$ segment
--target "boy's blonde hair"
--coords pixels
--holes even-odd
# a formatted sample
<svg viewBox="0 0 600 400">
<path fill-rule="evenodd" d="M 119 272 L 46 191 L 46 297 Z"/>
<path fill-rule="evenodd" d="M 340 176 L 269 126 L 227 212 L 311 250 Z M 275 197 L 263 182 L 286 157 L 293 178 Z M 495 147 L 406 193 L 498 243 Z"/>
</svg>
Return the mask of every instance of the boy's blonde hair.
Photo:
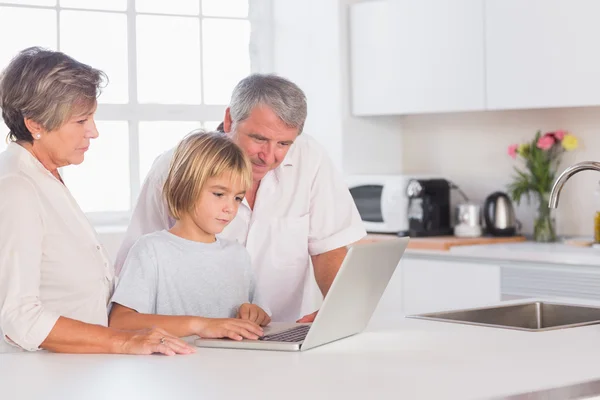
<svg viewBox="0 0 600 400">
<path fill-rule="evenodd" d="M 223 133 L 214 131 L 208 132 L 200 130 L 191 133 L 178 144 L 170 164 L 169 172 L 163 188 L 163 193 L 165 197 L 170 215 L 177 220 L 181 219 L 182 215 L 192 211 L 208 178 L 218 177 L 225 173 L 230 173 L 232 179 L 237 180 L 241 185 L 243 190 L 247 190 L 252 185 L 252 171 L 250 161 L 239 146 Z"/>
</svg>

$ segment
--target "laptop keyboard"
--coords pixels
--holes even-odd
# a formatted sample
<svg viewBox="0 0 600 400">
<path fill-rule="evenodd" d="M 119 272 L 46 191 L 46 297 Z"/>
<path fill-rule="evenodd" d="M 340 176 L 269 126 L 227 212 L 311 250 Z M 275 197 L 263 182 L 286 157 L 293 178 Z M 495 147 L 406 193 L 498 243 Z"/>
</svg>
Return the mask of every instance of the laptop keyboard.
<svg viewBox="0 0 600 400">
<path fill-rule="evenodd" d="M 300 325 L 290 329 L 280 332 L 273 334 L 263 336 L 258 340 L 267 341 L 290 342 L 298 342 L 304 340 L 310 328 L 310 325 Z"/>
</svg>

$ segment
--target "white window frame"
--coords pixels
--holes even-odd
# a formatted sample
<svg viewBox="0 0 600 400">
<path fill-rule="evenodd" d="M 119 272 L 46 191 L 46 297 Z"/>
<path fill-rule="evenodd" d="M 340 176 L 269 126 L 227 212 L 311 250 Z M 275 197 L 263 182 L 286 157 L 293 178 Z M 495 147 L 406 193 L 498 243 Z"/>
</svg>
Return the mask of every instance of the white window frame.
<svg viewBox="0 0 600 400">
<path fill-rule="evenodd" d="M 127 17 L 128 73 L 128 88 L 129 104 L 99 104 L 95 117 L 96 121 L 127 121 L 129 129 L 130 204 L 130 210 L 119 212 L 90 212 L 86 214 L 94 226 L 120 226 L 127 225 L 141 188 L 140 182 L 139 121 L 222 121 L 227 105 L 173 105 L 139 104 L 137 98 L 136 15 L 181 16 L 189 17 L 191 15 L 146 13 L 135 12 L 135 0 L 127 0 L 127 11 L 94 10 L 71 7 L 61 7 L 59 0 L 56 6 L 41 6 L 12 4 L 4 3 L 0 0 L 0 4 L 12 7 L 55 9 L 57 13 L 57 46 L 60 51 L 60 10 L 73 10 L 91 12 L 125 13 Z M 273 71 L 272 0 L 249 0 L 249 14 L 247 18 L 222 17 L 217 18 L 239 20 L 249 20 L 251 28 L 250 43 L 250 58 L 251 72 L 267 73 Z M 200 15 L 200 44 L 202 44 L 202 25 L 204 16 Z M 203 74 L 201 74 L 201 87 L 204 92 Z M 202 65 L 202 51 L 200 51 L 200 65 Z M 202 0 L 198 0 L 201 11 L 202 9 Z"/>
</svg>

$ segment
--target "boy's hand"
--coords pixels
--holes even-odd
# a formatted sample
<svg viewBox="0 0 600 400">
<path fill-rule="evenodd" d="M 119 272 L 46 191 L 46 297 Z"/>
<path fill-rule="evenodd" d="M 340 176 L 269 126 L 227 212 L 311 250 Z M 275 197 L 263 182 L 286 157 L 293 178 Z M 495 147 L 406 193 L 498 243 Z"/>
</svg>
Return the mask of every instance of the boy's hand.
<svg viewBox="0 0 600 400">
<path fill-rule="evenodd" d="M 237 318 L 250 321 L 255 323 L 261 326 L 265 326 L 269 324 L 271 320 L 270 316 L 261 308 L 257 305 L 248 303 L 244 303 L 238 308 Z"/>
<path fill-rule="evenodd" d="M 255 340 L 262 336 L 263 336 L 263 330 L 255 323 L 251 321 L 229 318 L 199 318 L 195 320 L 195 325 L 193 329 L 195 333 L 202 338 L 229 338 L 235 340 L 250 339 Z"/>
</svg>

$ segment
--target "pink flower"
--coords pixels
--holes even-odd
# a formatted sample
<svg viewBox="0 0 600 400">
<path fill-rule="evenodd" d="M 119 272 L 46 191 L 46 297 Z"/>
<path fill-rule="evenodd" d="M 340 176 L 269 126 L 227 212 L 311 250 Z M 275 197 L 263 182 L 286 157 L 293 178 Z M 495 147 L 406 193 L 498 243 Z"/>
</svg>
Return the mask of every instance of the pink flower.
<svg viewBox="0 0 600 400">
<path fill-rule="evenodd" d="M 514 159 L 516 159 L 517 154 L 517 150 L 519 146 L 517 144 L 513 144 L 508 147 L 508 155 Z"/>
<path fill-rule="evenodd" d="M 554 132 L 554 135 L 557 140 L 558 141 L 562 141 L 564 137 L 567 132 L 564 130 L 558 130 Z"/>
<path fill-rule="evenodd" d="M 538 148 L 543 150 L 547 150 L 551 148 L 554 144 L 555 140 L 551 134 L 546 134 L 538 140 L 537 145 Z"/>
</svg>

